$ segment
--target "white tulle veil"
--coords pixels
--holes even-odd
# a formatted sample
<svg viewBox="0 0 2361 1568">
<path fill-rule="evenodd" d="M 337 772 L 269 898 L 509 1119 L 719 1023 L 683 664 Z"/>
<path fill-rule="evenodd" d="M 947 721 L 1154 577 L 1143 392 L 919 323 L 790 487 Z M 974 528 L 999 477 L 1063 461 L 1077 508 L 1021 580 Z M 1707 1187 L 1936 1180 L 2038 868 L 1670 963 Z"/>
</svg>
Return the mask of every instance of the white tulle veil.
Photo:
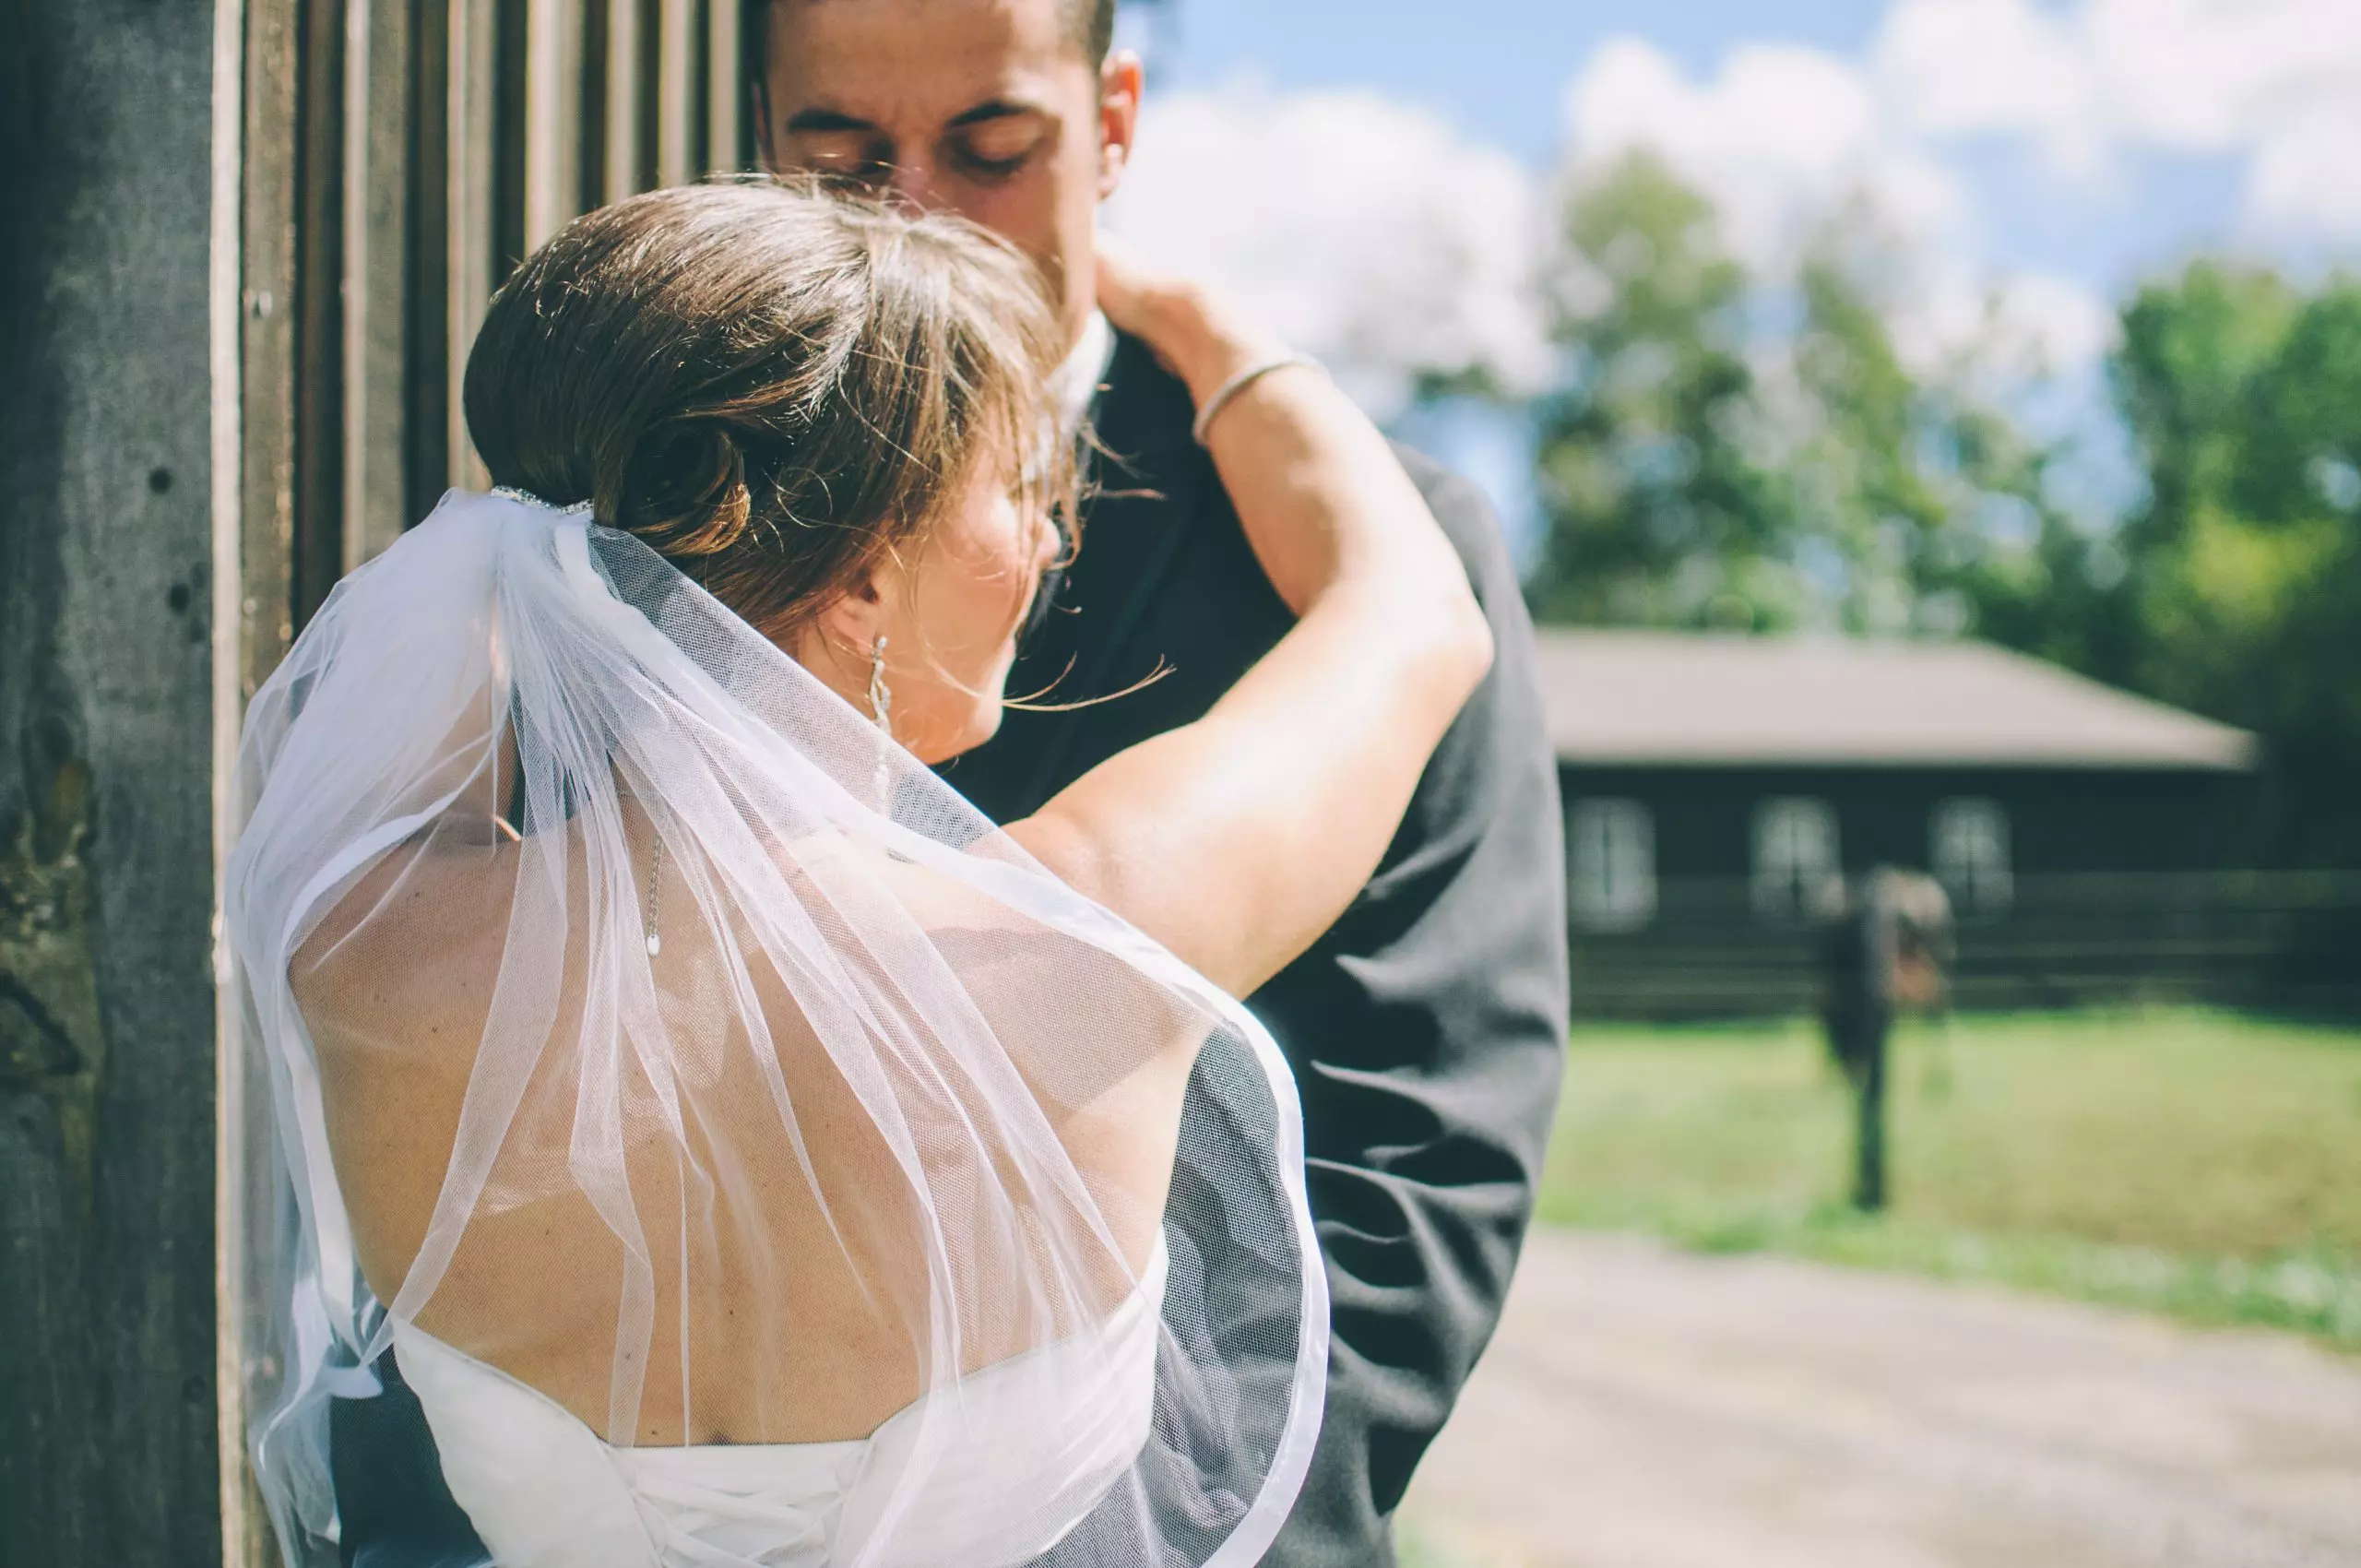
<svg viewBox="0 0 2361 1568">
<path fill-rule="evenodd" d="M 1251 1563 L 1275 1533 L 1310 1461 L 1327 1348 L 1325 1289 L 1305 1204 L 1295 1088 L 1271 1039 L 1247 1012 L 1143 935 L 1060 883 L 853 708 L 635 539 L 523 498 L 454 492 L 428 520 L 341 585 L 250 707 L 238 775 L 245 824 L 228 873 L 227 935 L 271 1098 L 256 1128 L 272 1177 L 246 1218 L 269 1309 L 244 1351 L 255 1463 L 291 1565 L 337 1562 L 328 1420 L 334 1400 L 374 1394 L 373 1365 L 408 1327 L 533 1383 L 612 1446 L 845 1441 L 899 1410 L 922 1413 L 890 1477 L 834 1529 L 831 1565 L 999 1562 L 988 1541 L 944 1547 L 944 1487 L 961 1452 L 1054 1453 L 1056 1431 L 993 1430 L 1011 1411 L 1103 1408 L 1091 1334 L 1126 1301 L 1160 1289 L 1151 1414 L 1121 1471 L 1076 1498 L 1047 1460 L 1038 1498 L 997 1498 L 994 1516 L 1066 1510 L 1037 1562 L 1125 1568 Z M 962 1395 L 988 1367 L 1031 1381 L 1016 1406 Z"/>
</svg>

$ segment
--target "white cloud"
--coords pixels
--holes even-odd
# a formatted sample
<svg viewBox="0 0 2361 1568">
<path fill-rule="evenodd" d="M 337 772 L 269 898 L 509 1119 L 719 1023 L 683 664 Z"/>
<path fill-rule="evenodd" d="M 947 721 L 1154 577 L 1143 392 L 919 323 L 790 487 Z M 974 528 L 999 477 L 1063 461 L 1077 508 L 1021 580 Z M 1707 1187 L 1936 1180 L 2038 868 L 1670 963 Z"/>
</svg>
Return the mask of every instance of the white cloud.
<svg viewBox="0 0 2361 1568">
<path fill-rule="evenodd" d="M 2249 169 L 2247 195 L 2249 215 L 2272 237 L 2361 239 L 2361 84 L 2357 84 L 2352 96 L 2319 105 L 2304 115 L 2294 117 L 2258 148 Z"/>
<path fill-rule="evenodd" d="M 1109 223 L 1164 262 L 1223 289 L 1263 320 L 1324 361 L 1373 414 L 1388 419 L 1406 404 L 1417 374 L 1485 370 L 1514 390 L 1537 387 L 1552 365 L 1533 293 L 1539 220 L 1533 177 L 1506 153 L 1464 140 L 1435 116 L 1369 92 L 1277 93 L 1244 86 L 1150 100 L 1134 163 L 1109 213 Z"/>
<path fill-rule="evenodd" d="M 1789 274 L 1805 250 L 1841 215 L 1867 220 L 1892 265 L 1892 321 L 1898 350 L 1921 370 L 1946 363 L 1971 346 L 2022 370 L 2082 368 L 2106 350 L 2112 315 L 2098 298 L 2068 279 L 1993 274 L 1977 263 L 1982 245 L 1965 190 L 1934 153 L 1902 126 L 1868 70 L 1832 54 L 1807 49 L 1754 47 L 1735 52 L 1714 78 L 1694 82 L 1663 53 L 1644 42 L 1624 39 L 1603 46 L 1568 91 L 1568 172 L 1577 181 L 1644 147 L 1715 203 L 1735 255 L 1774 279 Z"/>
<path fill-rule="evenodd" d="M 2020 135 L 2041 140 L 2060 169 L 2083 173 L 2131 150 L 2226 155 L 2246 159 L 2248 213 L 2273 233 L 2361 237 L 2361 200 L 2353 194 L 2356 103 L 2361 103 L 2361 5 L 2353 0 L 2080 0 L 2063 8 L 2018 0 L 1900 0 L 1889 15 L 1872 57 L 1880 89 L 1900 122 L 1927 136 Z"/>
<path fill-rule="evenodd" d="M 1871 67 L 1882 102 L 1900 125 L 1930 136 L 2016 133 L 2041 138 L 2062 166 L 2079 172 L 2092 168 L 2100 157 L 2104 137 L 2089 65 L 2064 20 L 2027 0 L 1903 0 L 1890 12 L 1874 50 Z"/>
<path fill-rule="evenodd" d="M 1752 46 L 1732 53 L 1717 79 L 1692 84 L 1675 63 L 1651 44 L 1625 38 L 1603 46 L 1568 90 L 1569 161 L 1577 176 L 1645 146 L 1716 203 L 1737 254 L 1761 267 L 1784 267 L 1845 203 L 1864 200 L 1898 239 L 1928 245 L 1956 233 L 1966 210 L 1958 184 L 1940 166 L 1891 135 L 1867 77 L 1855 65 L 1818 50 Z"/>
<path fill-rule="evenodd" d="M 2361 91 L 2361 8 L 2348 0 L 2084 0 L 2074 19 L 2118 133 L 2128 137 L 2189 150 L 2233 150 L 2266 140 L 2292 120 L 2305 119 L 2317 105 Z"/>
</svg>

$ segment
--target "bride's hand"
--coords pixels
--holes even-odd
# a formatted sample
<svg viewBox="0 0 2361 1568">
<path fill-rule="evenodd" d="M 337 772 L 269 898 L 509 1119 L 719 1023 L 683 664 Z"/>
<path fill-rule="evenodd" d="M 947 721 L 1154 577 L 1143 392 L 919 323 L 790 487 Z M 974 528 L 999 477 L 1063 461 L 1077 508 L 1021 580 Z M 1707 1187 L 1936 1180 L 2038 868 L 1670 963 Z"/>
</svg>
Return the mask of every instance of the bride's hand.
<svg viewBox="0 0 2361 1568">
<path fill-rule="evenodd" d="M 1198 408 L 1244 371 L 1273 369 L 1232 389 L 1203 436 L 1244 537 L 1297 624 L 1200 719 L 1117 753 L 1007 831 L 1045 866 L 1140 927 L 1234 994 L 1244 997 L 1309 947 L 1340 915 L 1382 860 L 1431 754 L 1492 659 L 1491 632 L 1457 553 L 1383 435 L 1325 375 L 1291 366 L 1284 342 L 1253 330 L 1203 288 L 1152 268 L 1109 243 L 1099 255 L 1099 303 L 1112 323 L 1146 343 L 1186 385 Z"/>
<path fill-rule="evenodd" d="M 1251 365 L 1286 353 L 1285 345 L 1273 334 L 1255 330 L 1195 281 L 1154 266 L 1121 239 L 1101 235 L 1097 252 L 1097 300 L 1112 326 L 1142 339 L 1169 371 L 1181 379 L 1199 406 L 1234 374 Z"/>
</svg>

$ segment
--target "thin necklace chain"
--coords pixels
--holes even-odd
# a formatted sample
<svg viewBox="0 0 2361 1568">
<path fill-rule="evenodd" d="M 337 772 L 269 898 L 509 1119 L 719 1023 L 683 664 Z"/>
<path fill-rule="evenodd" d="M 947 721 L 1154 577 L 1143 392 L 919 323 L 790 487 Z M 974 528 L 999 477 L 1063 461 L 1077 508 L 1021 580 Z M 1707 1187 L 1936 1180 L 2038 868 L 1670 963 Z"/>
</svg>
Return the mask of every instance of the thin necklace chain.
<svg viewBox="0 0 2361 1568">
<path fill-rule="evenodd" d="M 660 923 L 666 849 L 664 839 L 651 820 L 651 830 L 654 836 L 654 847 L 651 858 L 650 887 L 646 916 L 646 948 L 650 958 L 657 956 L 661 953 Z"/>
</svg>

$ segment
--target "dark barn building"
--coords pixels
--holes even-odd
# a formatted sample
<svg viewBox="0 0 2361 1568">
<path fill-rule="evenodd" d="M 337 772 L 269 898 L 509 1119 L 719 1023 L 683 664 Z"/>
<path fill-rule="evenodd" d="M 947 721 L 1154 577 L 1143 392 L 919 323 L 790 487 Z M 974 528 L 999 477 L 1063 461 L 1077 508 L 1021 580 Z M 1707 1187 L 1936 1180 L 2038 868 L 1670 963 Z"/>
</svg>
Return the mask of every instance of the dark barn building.
<svg viewBox="0 0 2361 1568">
<path fill-rule="evenodd" d="M 1779 1015 L 1809 1010 L 1815 999 L 1814 932 L 1847 878 L 1881 864 L 1927 870 L 1945 885 L 1959 921 L 1958 1005 L 2005 1008 L 2150 1000 L 2265 1003 L 2303 979 L 2290 968 L 2311 926 L 2304 887 L 2244 872 L 2260 761 L 2253 737 L 1987 645 L 1546 630 L 1540 665 L 1565 797 L 1576 1010 L 1592 1016 Z"/>
</svg>

